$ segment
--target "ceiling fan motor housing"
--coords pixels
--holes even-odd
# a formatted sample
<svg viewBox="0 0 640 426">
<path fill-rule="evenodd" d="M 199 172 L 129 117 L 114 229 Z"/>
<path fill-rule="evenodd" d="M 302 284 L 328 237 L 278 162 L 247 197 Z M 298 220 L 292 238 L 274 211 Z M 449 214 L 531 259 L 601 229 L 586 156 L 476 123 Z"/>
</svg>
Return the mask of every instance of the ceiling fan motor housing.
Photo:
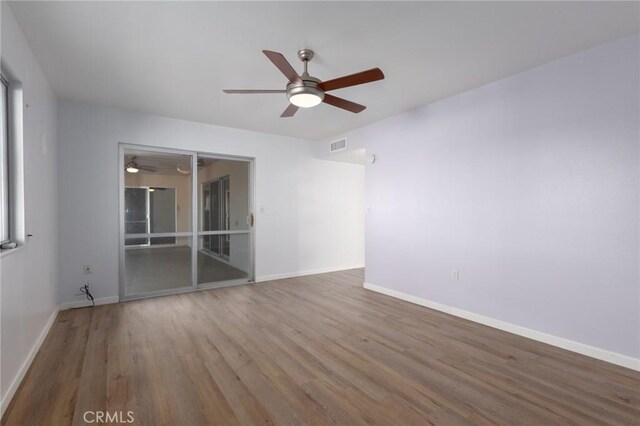
<svg viewBox="0 0 640 426">
<path fill-rule="evenodd" d="M 301 94 L 305 94 L 314 95 L 320 98 L 320 102 L 324 99 L 324 92 L 318 86 L 321 81 L 319 79 L 312 77 L 305 73 L 301 77 L 302 81 L 300 82 L 289 83 L 287 86 L 287 95 L 289 99 L 293 96 Z"/>
</svg>

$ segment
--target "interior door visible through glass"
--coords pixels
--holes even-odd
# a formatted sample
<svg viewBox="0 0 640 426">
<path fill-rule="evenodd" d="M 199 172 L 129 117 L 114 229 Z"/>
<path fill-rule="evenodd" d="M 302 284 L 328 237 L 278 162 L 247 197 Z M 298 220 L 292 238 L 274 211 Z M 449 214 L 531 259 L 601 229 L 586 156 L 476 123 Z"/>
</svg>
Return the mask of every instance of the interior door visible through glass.
<svg viewBox="0 0 640 426">
<path fill-rule="evenodd" d="M 202 184 L 203 216 L 202 231 L 222 231 L 231 229 L 230 220 L 230 201 L 231 197 L 229 180 L 229 176 L 225 176 Z M 205 235 L 203 242 L 203 249 L 217 255 L 222 256 L 228 259 L 230 255 L 230 241 L 227 235 Z"/>
<path fill-rule="evenodd" d="M 148 188 L 149 194 L 149 225 L 151 233 L 169 233 L 177 231 L 177 213 L 176 188 L 154 187 Z M 176 236 L 163 237 L 155 238 L 156 244 L 176 244 Z"/>
</svg>

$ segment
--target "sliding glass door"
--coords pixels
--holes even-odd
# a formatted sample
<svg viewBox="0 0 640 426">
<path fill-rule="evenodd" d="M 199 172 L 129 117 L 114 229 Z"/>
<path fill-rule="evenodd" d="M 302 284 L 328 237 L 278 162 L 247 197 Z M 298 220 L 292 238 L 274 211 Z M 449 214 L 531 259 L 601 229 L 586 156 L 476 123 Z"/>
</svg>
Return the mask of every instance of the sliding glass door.
<svg viewBox="0 0 640 426">
<path fill-rule="evenodd" d="M 198 283 L 202 285 L 228 281 L 245 280 L 250 276 L 251 261 L 250 256 L 250 223 L 251 219 L 250 208 L 250 162 L 224 159 L 199 154 L 198 161 L 199 166 L 197 183 L 199 189 L 198 212 Z"/>
<path fill-rule="evenodd" d="M 120 203 L 121 241 L 120 254 L 121 298 L 127 299 L 190 291 L 203 287 L 212 287 L 246 283 L 253 279 L 251 208 L 252 191 L 251 184 L 252 162 L 248 159 L 238 159 L 166 149 L 152 149 L 123 144 L 120 148 L 121 199 Z"/>
</svg>

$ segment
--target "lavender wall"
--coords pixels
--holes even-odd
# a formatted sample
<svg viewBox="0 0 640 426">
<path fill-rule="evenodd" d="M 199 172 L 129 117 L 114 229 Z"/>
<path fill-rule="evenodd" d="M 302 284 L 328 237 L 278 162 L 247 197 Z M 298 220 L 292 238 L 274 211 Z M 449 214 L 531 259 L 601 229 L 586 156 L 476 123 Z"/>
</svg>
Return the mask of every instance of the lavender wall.
<svg viewBox="0 0 640 426">
<path fill-rule="evenodd" d="M 18 223 L 18 239 L 22 233 L 33 234 L 21 247 L 0 252 L 0 392 L 1 396 L 0 415 L 4 412 L 27 370 L 57 312 L 58 267 L 57 238 L 57 145 L 56 100 L 11 11 L 7 2 L 0 2 L 0 47 L 2 72 L 8 79 L 22 82 L 22 107 L 16 111 L 22 115 L 22 152 L 24 211 L 17 214 L 16 221 L 24 220 L 24 231 Z M 20 141 L 15 139 L 14 144 L 20 145 Z M 17 145 L 18 156 L 20 158 L 20 149 Z M 15 197 L 21 197 L 18 190 Z"/>
<path fill-rule="evenodd" d="M 640 38 L 636 36 L 607 44 L 348 133 L 349 147 L 364 147 L 378 158 L 375 164 L 366 167 L 366 204 L 371 210 L 366 219 L 366 282 L 635 358 L 640 357 L 639 196 Z M 452 268 L 460 270 L 460 281 L 449 279 Z"/>
</svg>

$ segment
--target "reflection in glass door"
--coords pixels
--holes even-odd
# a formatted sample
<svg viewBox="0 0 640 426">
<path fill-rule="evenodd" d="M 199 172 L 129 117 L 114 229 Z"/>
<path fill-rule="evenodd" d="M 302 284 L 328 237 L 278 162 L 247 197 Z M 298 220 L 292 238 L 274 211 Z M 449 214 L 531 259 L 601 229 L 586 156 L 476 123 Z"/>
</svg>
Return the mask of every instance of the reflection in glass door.
<svg viewBox="0 0 640 426">
<path fill-rule="evenodd" d="M 250 237 L 251 229 L 249 224 L 250 212 L 250 162 L 241 160 L 213 158 L 201 154 L 198 159 L 200 166 L 198 172 L 199 201 L 198 206 L 198 284 L 205 285 L 242 280 L 247 280 L 250 276 L 251 263 L 250 252 Z"/>
<path fill-rule="evenodd" d="M 121 295 L 123 299 L 145 297 L 194 290 L 200 287 L 213 287 L 246 283 L 253 279 L 251 208 L 252 189 L 251 184 L 251 159 L 223 158 L 168 149 L 151 149 L 126 145 L 120 147 L 121 162 L 121 246 L 120 253 Z"/>
</svg>

